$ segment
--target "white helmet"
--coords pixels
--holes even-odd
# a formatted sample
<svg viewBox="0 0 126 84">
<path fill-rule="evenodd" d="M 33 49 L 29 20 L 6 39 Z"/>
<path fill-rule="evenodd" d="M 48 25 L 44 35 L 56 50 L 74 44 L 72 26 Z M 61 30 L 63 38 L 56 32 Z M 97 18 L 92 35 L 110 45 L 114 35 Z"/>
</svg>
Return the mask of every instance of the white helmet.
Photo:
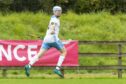
<svg viewBox="0 0 126 84">
<path fill-rule="evenodd" d="M 53 8 L 53 12 L 57 11 L 58 10 L 62 11 L 62 8 L 59 6 L 54 6 Z"/>
</svg>

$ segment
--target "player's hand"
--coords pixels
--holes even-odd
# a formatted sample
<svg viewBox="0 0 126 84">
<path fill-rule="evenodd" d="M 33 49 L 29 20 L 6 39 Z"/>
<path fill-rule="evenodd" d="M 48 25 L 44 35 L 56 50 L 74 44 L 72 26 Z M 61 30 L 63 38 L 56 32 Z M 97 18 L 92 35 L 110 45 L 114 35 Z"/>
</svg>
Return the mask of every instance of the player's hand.
<svg viewBox="0 0 126 84">
<path fill-rule="evenodd" d="M 71 41 L 72 43 L 72 39 L 69 39 L 68 41 L 68 45 Z"/>
<path fill-rule="evenodd" d="M 72 42 L 72 39 L 67 40 L 69 41 L 64 41 L 63 44 L 68 44 Z"/>
<path fill-rule="evenodd" d="M 53 31 L 51 31 L 51 34 L 55 34 L 55 32 Z"/>
</svg>

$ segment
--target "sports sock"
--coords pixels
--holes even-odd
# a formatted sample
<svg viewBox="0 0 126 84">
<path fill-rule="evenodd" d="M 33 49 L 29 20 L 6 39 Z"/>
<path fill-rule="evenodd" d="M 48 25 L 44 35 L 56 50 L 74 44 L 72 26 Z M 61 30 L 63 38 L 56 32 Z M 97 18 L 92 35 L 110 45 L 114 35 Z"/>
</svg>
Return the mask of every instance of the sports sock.
<svg viewBox="0 0 126 84">
<path fill-rule="evenodd" d="M 61 66 L 65 58 L 66 57 L 61 55 L 59 58 L 56 68 L 58 70 L 60 70 L 60 66 Z"/>
<path fill-rule="evenodd" d="M 30 60 L 29 64 L 30 68 L 37 60 L 38 62 L 38 56 L 35 56 L 34 58 Z"/>
</svg>

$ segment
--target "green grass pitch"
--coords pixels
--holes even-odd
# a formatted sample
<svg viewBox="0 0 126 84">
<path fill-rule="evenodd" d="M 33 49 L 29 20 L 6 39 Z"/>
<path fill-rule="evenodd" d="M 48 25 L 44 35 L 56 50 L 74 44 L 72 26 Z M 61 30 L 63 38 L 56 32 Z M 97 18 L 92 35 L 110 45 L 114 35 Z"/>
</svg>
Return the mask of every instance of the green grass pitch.
<svg viewBox="0 0 126 84">
<path fill-rule="evenodd" d="M 101 78 L 91 79 L 93 78 L 89 79 L 90 78 L 86 79 L 88 78 L 82 79 L 42 79 L 38 78 L 40 79 L 0 79 L 0 83 L 3 84 L 126 84 L 126 79 L 113 79 L 115 78 L 111 79 L 103 78 L 99 79 Z"/>
</svg>

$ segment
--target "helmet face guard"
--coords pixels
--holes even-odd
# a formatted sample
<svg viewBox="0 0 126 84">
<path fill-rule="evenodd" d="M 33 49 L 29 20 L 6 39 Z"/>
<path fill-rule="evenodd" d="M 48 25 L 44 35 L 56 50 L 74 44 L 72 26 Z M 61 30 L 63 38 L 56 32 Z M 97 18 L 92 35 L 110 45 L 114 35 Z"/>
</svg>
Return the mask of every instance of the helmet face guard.
<svg viewBox="0 0 126 84">
<path fill-rule="evenodd" d="M 61 11 L 62 13 L 62 8 L 59 6 L 54 6 L 53 9 L 53 13 L 55 13 L 57 11 Z"/>
</svg>

